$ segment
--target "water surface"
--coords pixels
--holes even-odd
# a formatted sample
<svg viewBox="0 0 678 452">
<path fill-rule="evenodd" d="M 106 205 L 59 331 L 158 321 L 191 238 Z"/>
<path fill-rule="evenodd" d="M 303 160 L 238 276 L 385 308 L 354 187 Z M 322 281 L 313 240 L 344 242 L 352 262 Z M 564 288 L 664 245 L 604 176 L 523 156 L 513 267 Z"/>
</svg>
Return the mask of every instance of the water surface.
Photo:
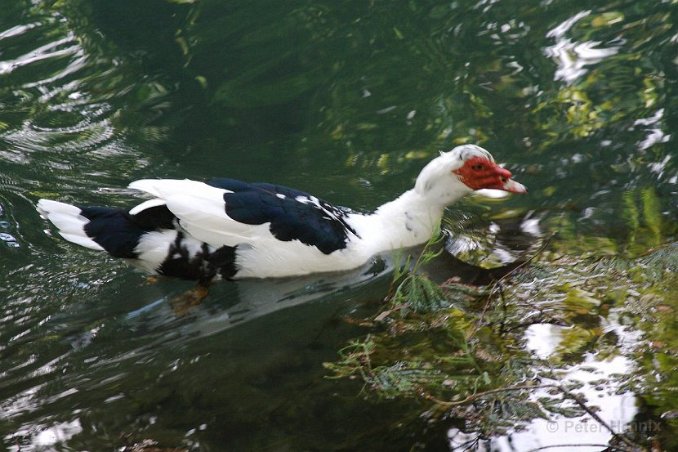
<svg viewBox="0 0 678 452">
<path fill-rule="evenodd" d="M 673 2 L 625 1 L 586 2 L 579 0 L 440 2 L 293 1 L 269 2 L 88 0 L 38 1 L 4 1 L 0 24 L 0 442 L 10 449 L 105 450 L 151 438 L 168 447 L 182 446 L 202 450 L 270 450 L 448 448 L 447 427 L 407 416 L 415 403 L 364 398 L 360 382 L 328 380 L 321 363 L 335 359 L 338 347 L 365 331 L 341 319 L 376 312 L 388 285 L 389 273 L 378 266 L 346 274 L 280 281 L 226 283 L 215 286 L 205 304 L 185 316 L 176 316 L 168 301 L 191 287 L 189 283 L 161 280 L 154 284 L 123 264 L 53 237 L 32 206 L 41 197 L 84 203 L 127 206 L 135 195 L 124 188 L 132 180 L 149 177 L 209 178 L 223 176 L 290 185 L 351 208 L 371 209 L 410 188 L 420 168 L 438 152 L 469 141 L 485 146 L 531 190 L 529 196 L 500 200 L 470 199 L 450 210 L 449 217 L 482 237 L 493 214 L 538 219 L 542 230 L 601 240 L 603 253 L 633 256 L 676 239 L 678 173 L 673 132 L 676 124 L 676 14 Z"/>
</svg>

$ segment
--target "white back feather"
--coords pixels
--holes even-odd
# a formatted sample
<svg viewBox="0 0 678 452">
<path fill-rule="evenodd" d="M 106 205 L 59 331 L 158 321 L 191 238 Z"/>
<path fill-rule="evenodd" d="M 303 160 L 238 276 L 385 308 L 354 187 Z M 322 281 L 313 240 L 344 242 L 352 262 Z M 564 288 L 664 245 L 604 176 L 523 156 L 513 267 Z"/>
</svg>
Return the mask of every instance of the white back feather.
<svg viewBox="0 0 678 452">
<path fill-rule="evenodd" d="M 144 210 L 158 206 L 165 205 L 165 201 L 159 198 L 155 198 L 144 202 L 136 206 L 129 211 L 129 214 L 136 215 Z"/>
<path fill-rule="evenodd" d="M 181 227 L 190 235 L 215 247 L 219 247 L 224 245 L 233 246 L 244 243 L 251 243 L 261 238 L 272 238 L 267 225 L 252 225 L 241 223 L 232 219 L 226 214 L 225 207 L 224 194 L 231 193 L 231 191 L 211 186 L 202 182 L 187 180 L 160 179 L 156 180 L 147 179 L 136 181 L 130 184 L 130 188 L 141 190 L 158 197 L 179 220 Z M 154 202 L 148 206 L 156 205 L 154 200 L 150 200 Z"/>
</svg>

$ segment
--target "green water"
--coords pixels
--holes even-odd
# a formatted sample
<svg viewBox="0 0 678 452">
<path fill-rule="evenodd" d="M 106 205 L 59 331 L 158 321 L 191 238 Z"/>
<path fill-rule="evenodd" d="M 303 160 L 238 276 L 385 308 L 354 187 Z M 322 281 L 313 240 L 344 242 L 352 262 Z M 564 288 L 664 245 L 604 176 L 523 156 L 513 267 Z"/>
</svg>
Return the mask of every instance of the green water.
<svg viewBox="0 0 678 452">
<path fill-rule="evenodd" d="M 336 359 L 338 347 L 366 331 L 341 319 L 375 312 L 387 289 L 389 272 L 366 268 L 353 273 L 280 281 L 251 281 L 218 284 L 203 305 L 183 317 L 176 317 L 168 301 L 191 287 L 188 283 L 162 280 L 153 284 L 128 266 L 50 236 L 33 206 L 40 197 L 83 203 L 127 205 L 134 194 L 124 189 L 131 180 L 149 177 L 208 178 L 222 176 L 294 186 L 341 205 L 370 210 L 407 189 L 426 160 L 458 143 L 475 142 L 487 148 L 530 189 L 529 195 L 493 203 L 471 199 L 450 210 L 449 218 L 473 225 L 492 214 L 538 219 L 543 230 L 598 243 L 602 254 L 634 256 L 677 239 L 678 165 L 676 158 L 678 31 L 675 1 L 452 1 L 273 1 L 0 0 L 0 333 L 0 443 L 11 450 L 110 450 L 151 438 L 163 446 L 210 450 L 407 450 L 414 446 L 438 451 L 448 448 L 445 423 L 430 425 L 411 415 L 418 402 L 364 398 L 360 381 L 327 380 L 323 362 Z"/>
</svg>

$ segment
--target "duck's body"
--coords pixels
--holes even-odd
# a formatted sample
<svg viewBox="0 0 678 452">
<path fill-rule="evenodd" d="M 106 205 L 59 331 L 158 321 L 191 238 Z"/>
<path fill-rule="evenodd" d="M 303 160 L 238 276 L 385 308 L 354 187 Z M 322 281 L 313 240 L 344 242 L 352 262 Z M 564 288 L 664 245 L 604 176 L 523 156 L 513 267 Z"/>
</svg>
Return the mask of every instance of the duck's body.
<svg viewBox="0 0 678 452">
<path fill-rule="evenodd" d="M 523 193 L 525 188 L 510 179 L 510 173 L 495 164 L 488 152 L 476 146 L 466 145 L 442 154 L 426 166 L 418 178 L 415 187 L 371 213 L 365 214 L 334 206 L 304 192 L 271 184 L 247 183 L 231 179 L 217 179 L 206 183 L 188 180 L 150 179 L 133 182 L 130 186 L 155 197 L 129 210 L 100 207 L 78 207 L 50 200 L 39 200 L 38 210 L 57 226 L 61 235 L 69 241 L 127 259 L 151 273 L 205 281 L 218 277 L 230 279 L 257 277 L 261 278 L 292 276 L 320 272 L 348 270 L 360 266 L 380 252 L 425 243 L 440 223 L 445 207 L 477 188 L 494 188 Z"/>
</svg>

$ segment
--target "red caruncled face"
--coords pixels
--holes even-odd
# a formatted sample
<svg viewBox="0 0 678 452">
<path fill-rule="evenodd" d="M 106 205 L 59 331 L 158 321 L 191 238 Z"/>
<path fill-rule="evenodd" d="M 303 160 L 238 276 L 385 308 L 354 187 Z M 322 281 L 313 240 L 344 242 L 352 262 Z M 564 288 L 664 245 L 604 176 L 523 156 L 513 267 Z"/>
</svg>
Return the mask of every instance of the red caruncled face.
<svg viewBox="0 0 678 452">
<path fill-rule="evenodd" d="M 512 175 L 511 172 L 501 167 L 495 163 L 484 157 L 478 156 L 468 159 L 463 166 L 457 170 L 453 171 L 465 185 L 474 190 L 485 189 L 494 189 L 507 191 L 515 193 L 526 193 L 525 187 L 511 179 Z"/>
</svg>

